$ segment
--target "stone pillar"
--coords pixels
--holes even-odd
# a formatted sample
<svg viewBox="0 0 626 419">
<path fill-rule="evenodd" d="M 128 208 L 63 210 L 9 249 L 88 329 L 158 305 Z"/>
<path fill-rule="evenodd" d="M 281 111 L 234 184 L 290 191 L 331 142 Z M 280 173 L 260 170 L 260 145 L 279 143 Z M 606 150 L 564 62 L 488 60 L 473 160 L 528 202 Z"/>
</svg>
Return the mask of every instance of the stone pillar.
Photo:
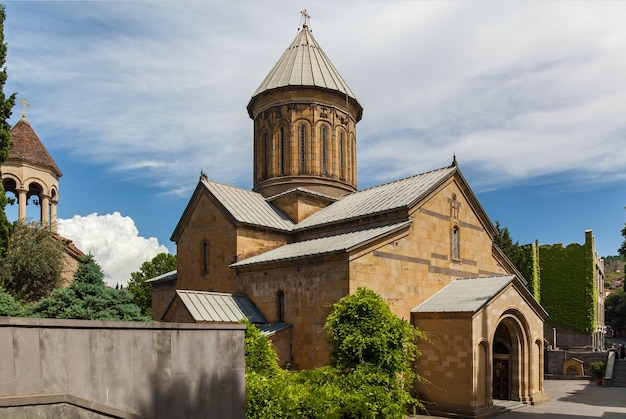
<svg viewBox="0 0 626 419">
<path fill-rule="evenodd" d="M 27 190 L 21 189 L 17 189 L 18 198 L 17 196 L 18 204 L 18 221 L 21 222 L 26 222 L 26 214 L 27 194 Z"/>
<path fill-rule="evenodd" d="M 50 223 L 51 231 L 55 233 L 56 233 L 56 226 L 57 212 L 57 208 L 58 200 L 53 200 L 51 201 L 50 212 Z"/>
<path fill-rule="evenodd" d="M 46 227 L 48 226 L 50 222 L 49 217 L 49 213 L 50 197 L 42 194 L 40 197 L 41 213 L 41 218 L 40 223 L 42 227 Z"/>
</svg>

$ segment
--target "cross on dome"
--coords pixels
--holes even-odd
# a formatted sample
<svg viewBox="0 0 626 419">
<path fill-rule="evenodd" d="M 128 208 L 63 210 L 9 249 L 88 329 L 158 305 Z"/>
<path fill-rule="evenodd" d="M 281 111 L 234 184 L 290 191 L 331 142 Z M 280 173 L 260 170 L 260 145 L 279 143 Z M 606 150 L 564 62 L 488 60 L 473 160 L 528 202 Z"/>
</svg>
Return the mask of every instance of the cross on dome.
<svg viewBox="0 0 626 419">
<path fill-rule="evenodd" d="M 302 27 L 304 28 L 308 28 L 309 25 L 310 15 L 308 14 L 306 8 L 299 12 L 302 14 L 301 22 L 303 21 Z"/>
<path fill-rule="evenodd" d="M 26 98 L 23 98 L 19 103 L 23 105 L 23 109 L 22 116 L 23 119 L 26 119 L 26 111 L 27 107 L 31 106 L 31 104 L 27 102 Z"/>
</svg>

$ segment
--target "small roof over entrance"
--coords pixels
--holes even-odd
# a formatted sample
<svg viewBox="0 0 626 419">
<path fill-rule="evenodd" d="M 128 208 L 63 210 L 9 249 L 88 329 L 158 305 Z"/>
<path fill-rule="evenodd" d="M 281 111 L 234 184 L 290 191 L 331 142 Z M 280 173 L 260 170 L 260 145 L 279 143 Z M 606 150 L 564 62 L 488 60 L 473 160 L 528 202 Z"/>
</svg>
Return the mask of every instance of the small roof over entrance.
<svg viewBox="0 0 626 419">
<path fill-rule="evenodd" d="M 463 312 L 476 313 L 486 306 L 490 301 L 506 288 L 509 284 L 514 283 L 518 291 L 533 308 L 545 318 L 547 313 L 532 296 L 526 287 L 517 280 L 515 275 L 504 276 L 469 278 L 458 279 L 452 282 L 418 306 L 411 310 L 414 313 L 459 313 Z"/>
</svg>

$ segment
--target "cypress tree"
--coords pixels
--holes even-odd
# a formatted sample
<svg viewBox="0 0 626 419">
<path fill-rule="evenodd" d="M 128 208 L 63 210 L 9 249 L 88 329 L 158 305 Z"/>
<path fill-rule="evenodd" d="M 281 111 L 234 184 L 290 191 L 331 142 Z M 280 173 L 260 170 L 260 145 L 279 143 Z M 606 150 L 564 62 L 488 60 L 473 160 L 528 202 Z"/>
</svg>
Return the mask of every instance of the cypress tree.
<svg viewBox="0 0 626 419">
<path fill-rule="evenodd" d="M 7 71 L 5 65 L 7 46 L 4 39 L 5 6 L 0 4 L 0 165 L 5 161 L 12 146 L 10 130 L 11 127 L 7 121 L 11 116 L 15 101 L 16 93 L 11 94 L 7 99 L 4 93 L 4 88 L 7 78 Z M 3 186 L 0 181 L 0 257 L 4 256 L 7 250 L 10 233 L 10 224 L 6 216 L 5 209 L 8 202 Z"/>
</svg>

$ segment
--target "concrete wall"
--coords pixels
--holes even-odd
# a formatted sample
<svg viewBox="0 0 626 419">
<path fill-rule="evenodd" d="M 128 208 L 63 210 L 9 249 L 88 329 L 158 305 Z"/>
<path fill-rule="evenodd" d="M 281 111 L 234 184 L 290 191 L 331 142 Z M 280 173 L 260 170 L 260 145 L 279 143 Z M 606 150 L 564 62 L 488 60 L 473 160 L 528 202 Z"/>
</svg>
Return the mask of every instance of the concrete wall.
<svg viewBox="0 0 626 419">
<path fill-rule="evenodd" d="M 608 356 L 608 352 L 605 351 L 585 352 L 559 350 L 557 351 L 545 351 L 545 366 L 546 368 L 545 373 L 549 375 L 562 375 L 563 371 L 563 363 L 567 360 L 574 358 L 584 361 L 583 362 L 585 376 L 592 376 L 590 365 L 593 362 L 602 361 L 607 362 Z"/>
<path fill-rule="evenodd" d="M 53 412 L 84 412 L 74 417 L 162 418 L 179 417 L 218 417 L 245 418 L 244 327 L 240 325 L 217 325 L 193 324 L 114 322 L 0 317 L 0 418 L 20 418 L 43 412 L 45 417 L 54 417 Z"/>
</svg>

